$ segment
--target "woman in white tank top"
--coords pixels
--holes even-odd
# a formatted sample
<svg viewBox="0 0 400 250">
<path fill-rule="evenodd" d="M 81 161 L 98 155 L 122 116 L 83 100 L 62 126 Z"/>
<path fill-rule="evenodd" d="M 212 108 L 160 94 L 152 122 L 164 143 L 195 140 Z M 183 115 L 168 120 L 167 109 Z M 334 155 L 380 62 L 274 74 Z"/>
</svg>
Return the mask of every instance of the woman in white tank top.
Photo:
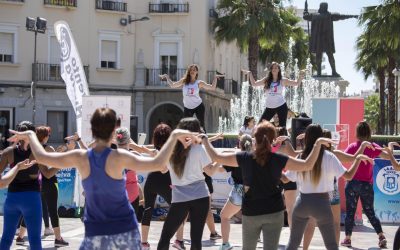
<svg viewBox="0 0 400 250">
<path fill-rule="evenodd" d="M 172 88 L 182 88 L 184 109 L 184 117 L 192 117 L 195 113 L 197 118 L 200 122 L 201 126 L 205 129 L 204 120 L 205 108 L 201 98 L 199 94 L 201 88 L 207 90 L 216 90 L 217 81 L 220 77 L 224 77 L 224 75 L 215 75 L 212 84 L 209 84 L 204 81 L 198 79 L 198 66 L 195 64 L 188 66 L 188 67 L 184 77 L 177 82 L 173 82 L 168 75 L 169 74 L 160 75 L 160 78 L 167 81 L 168 85 Z"/>
<path fill-rule="evenodd" d="M 298 86 L 302 82 L 304 75 L 304 71 L 300 71 L 299 77 L 297 81 L 290 80 L 282 77 L 280 66 L 277 62 L 272 62 L 269 68 L 269 72 L 267 76 L 259 80 L 255 81 L 251 71 L 243 70 L 244 74 L 249 76 L 249 81 L 252 86 L 255 87 L 263 86 L 265 91 L 266 101 L 266 107 L 259 121 L 265 120 L 270 121 L 275 114 L 277 114 L 279 118 L 279 127 L 286 127 L 288 108 L 285 100 L 283 96 L 283 87 L 288 86 Z"/>
</svg>

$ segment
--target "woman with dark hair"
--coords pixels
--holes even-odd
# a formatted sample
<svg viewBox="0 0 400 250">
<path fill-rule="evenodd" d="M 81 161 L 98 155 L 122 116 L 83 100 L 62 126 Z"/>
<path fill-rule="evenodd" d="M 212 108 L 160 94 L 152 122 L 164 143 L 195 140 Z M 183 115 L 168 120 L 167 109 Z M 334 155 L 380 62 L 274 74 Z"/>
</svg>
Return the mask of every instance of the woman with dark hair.
<svg viewBox="0 0 400 250">
<path fill-rule="evenodd" d="M 365 214 L 378 235 L 378 246 L 382 248 L 386 248 L 387 242 L 382 230 L 381 223 L 375 214 L 374 207 L 373 174 L 373 163 L 368 162 L 360 164 L 362 165 L 351 180 L 347 183 L 345 188 L 346 204 L 345 231 L 346 236 L 340 245 L 350 247 L 351 245 L 351 237 L 354 224 L 354 219 L 357 207 L 358 201 L 360 199 Z M 371 140 L 371 130 L 369 124 L 365 121 L 360 121 L 356 127 L 356 135 L 357 141 L 349 145 L 345 151 L 347 154 L 354 154 L 362 146 L 363 142 L 367 142 Z M 390 157 L 387 152 L 381 150 L 380 146 L 372 142 L 373 149 L 367 147 L 362 153 L 373 159 L 379 157 L 379 158 L 390 159 Z M 389 145 L 393 144 L 392 141 Z"/>
<path fill-rule="evenodd" d="M 165 172 L 157 171 L 148 174 L 144 188 L 144 202 L 145 202 L 141 226 L 142 240 L 142 250 L 146 250 L 150 249 L 150 245 L 148 242 L 148 237 L 150 226 L 151 219 L 157 195 L 161 196 L 168 204 L 171 204 L 172 197 L 170 172 L 168 171 Z M 154 147 L 158 152 L 162 147 L 168 139 L 172 131 L 172 129 L 167 124 L 161 123 L 154 129 L 152 138 Z M 184 245 L 183 236 L 183 227 L 184 223 L 183 222 L 177 231 L 177 238 L 172 246 L 181 250 L 185 249 Z"/>
<path fill-rule="evenodd" d="M 269 68 L 269 72 L 267 76 L 261 79 L 256 81 L 253 76 L 251 71 L 247 71 L 243 70 L 244 74 L 249 75 L 249 81 L 252 86 L 255 87 L 263 86 L 265 91 L 266 99 L 266 107 L 259 121 L 265 120 L 270 121 L 277 113 L 279 120 L 279 126 L 286 127 L 288 108 L 285 100 L 283 94 L 283 87 L 288 86 L 296 86 L 300 85 L 303 79 L 304 75 L 304 71 L 300 71 L 299 77 L 297 81 L 290 80 L 282 77 L 280 65 L 276 62 L 272 62 Z"/>
<path fill-rule="evenodd" d="M 271 145 L 274 141 L 276 137 L 276 131 L 274 126 L 269 122 L 264 121 L 256 126 L 254 135 L 255 139 L 255 152 L 218 153 L 207 140 L 207 136 L 202 135 L 202 141 L 208 153 L 213 161 L 223 165 L 242 168 L 243 180 L 244 188 L 245 192 L 242 203 L 242 211 L 243 215 L 242 224 L 243 250 L 255 250 L 261 230 L 263 234 L 264 249 L 277 249 L 284 218 L 284 203 L 280 186 L 283 169 L 298 171 L 310 170 L 316 161 L 320 151 L 321 145 L 327 144 L 332 141 L 322 138 L 317 140 L 310 155 L 305 160 L 298 159 L 271 152 Z"/>
<path fill-rule="evenodd" d="M 202 145 L 188 145 L 186 140 L 181 140 L 175 146 L 168 167 L 171 176 L 172 188 L 172 199 L 170 209 L 163 227 L 157 250 L 168 250 L 170 240 L 179 227 L 184 221 L 188 215 L 190 216 L 191 230 L 191 249 L 195 250 L 203 248 L 201 242 L 203 231 L 210 206 L 209 191 L 206 184 L 203 172 L 209 175 L 213 175 L 217 169 L 217 166 L 212 164 L 211 160 Z M 176 127 L 198 133 L 201 131 L 200 122 L 195 118 L 183 118 Z"/>
<path fill-rule="evenodd" d="M 211 85 L 202 80 L 198 80 L 198 73 L 199 69 L 196 63 L 188 66 L 184 77 L 176 82 L 173 82 L 168 75 L 169 74 L 160 75 L 160 78 L 167 81 L 168 85 L 172 88 L 182 88 L 183 95 L 184 113 L 184 117 L 193 117 L 194 113 L 199 120 L 201 125 L 205 129 L 204 119 L 205 111 L 205 107 L 200 96 L 200 89 L 211 90 L 216 90 L 217 81 L 220 77 L 224 77 L 224 75 L 215 75 L 215 76 Z"/>
<path fill-rule="evenodd" d="M 4 205 L 4 217 L 3 232 L 0 245 L 0 250 L 7 250 L 11 247 L 20 217 L 23 216 L 27 224 L 30 249 L 35 250 L 42 250 L 40 234 L 41 230 L 42 211 L 41 207 L 40 188 L 38 177 L 39 167 L 36 163 L 30 149 L 27 146 L 25 141 L 15 140 L 13 145 L 4 150 L 0 162 L 0 173 L 2 173 L 9 164 L 11 171 L 2 178 L 2 185 L 8 185 L 7 196 Z M 17 125 L 17 131 L 25 131 L 30 130 L 35 137 L 35 128 L 31 122 L 27 121 L 23 121 Z"/>
<path fill-rule="evenodd" d="M 286 249 L 291 250 L 297 249 L 300 244 L 307 224 L 310 217 L 314 217 L 322 235 L 326 249 L 331 250 L 338 249 L 338 244 L 336 240 L 333 217 L 330 206 L 329 192 L 333 191 L 334 177 L 338 178 L 342 176 L 347 179 L 351 179 L 354 175 L 362 161 L 373 161 L 365 155 L 358 155 L 351 166 L 348 170 L 344 167 L 335 155 L 323 147 L 320 151 L 318 157 L 311 170 L 300 172 L 287 171 L 285 174 L 288 179 L 296 182 L 300 193 L 293 208 L 291 231 L 289 241 Z M 301 160 L 309 157 L 314 147 L 315 142 L 323 138 L 322 128 L 316 124 L 311 124 L 306 128 L 305 135 L 305 147 L 300 156 Z"/>
<path fill-rule="evenodd" d="M 245 116 L 244 121 L 242 126 L 239 130 L 239 139 L 244 134 L 246 134 L 252 136 L 255 125 L 255 120 L 253 116 Z"/>
<path fill-rule="evenodd" d="M 195 139 L 194 134 L 186 131 L 178 130 L 173 131 L 170 137 L 159 154 L 153 158 L 145 158 L 120 149 L 115 150 L 110 148 L 117 119 L 115 111 L 108 108 L 97 108 L 91 118 L 91 125 L 92 135 L 96 142 L 94 148 L 87 150 L 77 149 L 63 153 L 50 153 L 46 152 L 32 131 L 19 132 L 11 131 L 14 135 L 8 140 L 12 142 L 21 141 L 29 144 L 38 163 L 52 166 L 58 169 L 76 167 L 82 177 L 82 183 L 85 194 L 85 211 L 84 215 L 85 235 L 80 249 L 94 249 L 97 245 L 104 249 L 141 249 L 140 236 L 135 214 L 126 194 L 125 182 L 123 174 L 125 169 L 131 169 L 137 171 L 155 171 L 164 169 L 178 139 L 185 140 L 189 138 Z"/>
<path fill-rule="evenodd" d="M 56 175 L 59 169 L 52 169 L 52 173 L 49 175 L 41 174 L 41 199 L 43 215 L 43 220 L 45 225 L 44 236 L 55 235 L 55 247 L 67 246 L 70 244 L 64 240 L 61 236 L 59 221 L 58 208 L 58 183 Z M 47 126 L 37 126 L 36 129 L 36 134 L 39 141 L 43 147 L 47 152 L 55 152 L 54 148 L 47 144 L 50 137 L 51 132 L 51 128 Z M 16 244 L 19 245 L 23 244 L 24 242 L 23 238 L 26 230 L 25 220 L 23 220 L 21 224 L 20 230 L 18 236 L 16 240 Z M 50 228 L 49 221 L 49 215 L 53 230 L 53 232 Z M 48 168 L 46 165 L 42 167 Z"/>
</svg>

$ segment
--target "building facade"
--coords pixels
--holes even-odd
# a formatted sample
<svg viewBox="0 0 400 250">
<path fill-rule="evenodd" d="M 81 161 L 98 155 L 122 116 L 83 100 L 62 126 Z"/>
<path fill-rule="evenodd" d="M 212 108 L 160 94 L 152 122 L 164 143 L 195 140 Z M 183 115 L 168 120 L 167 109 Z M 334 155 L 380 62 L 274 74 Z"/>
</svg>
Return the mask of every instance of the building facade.
<svg viewBox="0 0 400 250">
<path fill-rule="evenodd" d="M 212 23 L 215 17 L 215 1 L 145 0 L 108 1 L 102 0 L 51 0 L 35 1 L 13 0 L 0 0 L 0 132 L 3 139 L 7 134 L 7 130 L 22 120 L 35 120 L 35 124 L 48 124 L 53 130 L 50 143 L 60 143 L 65 136 L 73 133 L 76 128 L 74 111 L 66 94 L 65 85 L 61 78 L 59 65 L 60 51 L 52 25 L 59 20 L 67 21 L 71 29 L 85 69 L 91 95 L 117 95 L 132 96 L 131 129 L 134 138 L 138 131 L 150 134 L 153 128 L 160 122 L 166 122 L 174 127 L 183 114 L 182 91 L 169 88 L 157 75 L 167 73 L 173 79 L 177 80 L 182 77 L 188 65 L 195 63 L 199 65 L 199 78 L 210 83 L 217 72 L 225 74 L 225 78 L 220 80 L 216 91 L 202 91 L 201 95 L 206 108 L 206 131 L 211 132 L 216 131 L 218 124 L 218 116 L 228 116 L 230 99 L 239 93 L 240 69 L 247 66 L 246 57 L 242 55 L 235 44 L 216 44 L 213 35 Z M 36 61 L 34 63 L 34 33 L 26 30 L 24 21 L 27 16 L 46 18 L 48 27 L 44 34 L 37 34 Z M 31 94 L 31 84 L 34 78 L 37 82 L 35 106 Z M 141 19 L 148 16 L 149 20 Z"/>
</svg>

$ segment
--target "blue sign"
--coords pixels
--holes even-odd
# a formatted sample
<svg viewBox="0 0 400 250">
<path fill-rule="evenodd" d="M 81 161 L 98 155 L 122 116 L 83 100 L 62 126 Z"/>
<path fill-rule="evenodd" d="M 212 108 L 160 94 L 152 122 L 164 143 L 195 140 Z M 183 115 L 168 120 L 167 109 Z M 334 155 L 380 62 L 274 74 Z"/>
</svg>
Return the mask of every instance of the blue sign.
<svg viewBox="0 0 400 250">
<path fill-rule="evenodd" d="M 58 180 L 58 187 L 59 191 L 58 196 L 58 207 L 63 206 L 67 208 L 75 208 L 76 206 L 74 202 L 75 181 L 76 175 L 76 169 L 74 168 L 70 168 L 66 169 L 63 169 L 59 171 L 56 175 Z"/>
</svg>

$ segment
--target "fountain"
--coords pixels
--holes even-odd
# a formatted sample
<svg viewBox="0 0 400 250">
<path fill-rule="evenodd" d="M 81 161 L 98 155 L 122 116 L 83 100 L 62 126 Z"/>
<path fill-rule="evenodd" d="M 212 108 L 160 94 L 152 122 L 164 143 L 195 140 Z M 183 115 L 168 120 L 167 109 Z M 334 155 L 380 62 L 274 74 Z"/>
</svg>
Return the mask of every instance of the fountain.
<svg viewBox="0 0 400 250">
<path fill-rule="evenodd" d="M 308 116 L 312 117 L 312 98 L 338 98 L 339 94 L 339 87 L 335 86 L 335 82 L 321 82 L 313 78 L 312 77 L 312 65 L 309 58 L 307 61 L 305 72 L 305 77 L 300 86 L 290 87 L 286 87 L 284 94 L 287 104 L 290 110 L 296 113 L 305 112 Z M 224 132 L 226 134 L 237 134 L 241 126 L 246 115 L 251 115 L 255 117 L 257 122 L 265 108 L 264 99 L 264 92 L 262 87 L 252 88 L 252 95 L 249 95 L 250 88 L 248 80 L 241 84 L 241 89 L 239 97 L 231 99 L 230 106 L 230 117 L 219 117 L 218 133 Z M 297 58 L 293 60 L 291 53 L 289 54 L 287 67 L 283 62 L 280 64 L 283 77 L 294 79 L 297 79 L 299 71 Z M 294 44 L 292 38 L 289 44 L 289 52 Z M 249 96 L 253 96 L 251 100 L 249 100 Z M 247 104 L 251 102 L 251 106 Z"/>
</svg>

